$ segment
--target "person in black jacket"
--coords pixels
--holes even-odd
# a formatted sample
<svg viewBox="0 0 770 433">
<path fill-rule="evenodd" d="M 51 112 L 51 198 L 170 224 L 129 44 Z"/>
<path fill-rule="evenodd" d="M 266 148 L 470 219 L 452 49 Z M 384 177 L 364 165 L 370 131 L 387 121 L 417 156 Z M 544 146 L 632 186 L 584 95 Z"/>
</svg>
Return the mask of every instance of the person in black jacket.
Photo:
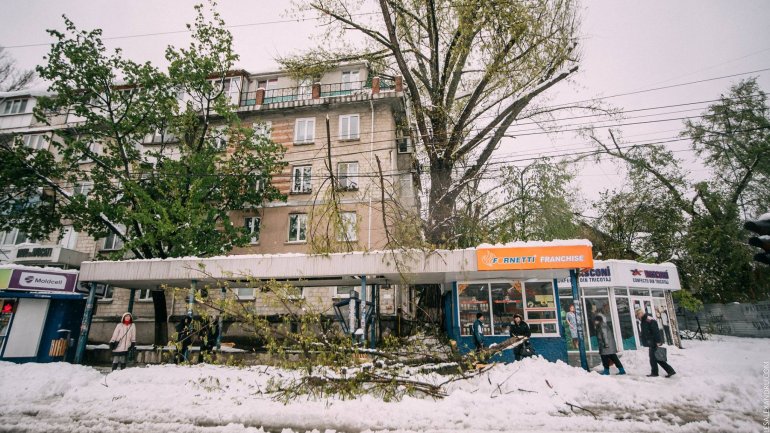
<svg viewBox="0 0 770 433">
<path fill-rule="evenodd" d="M 484 348 L 484 343 L 483 320 L 483 313 L 476 313 L 476 319 L 472 326 L 472 333 L 474 340 L 476 352 L 481 352 Z"/>
<path fill-rule="evenodd" d="M 658 363 L 667 372 L 666 377 L 670 377 L 677 373 L 667 362 L 655 360 L 655 350 L 661 345 L 663 341 L 661 333 L 657 323 L 651 316 L 641 309 L 635 310 L 636 318 L 641 322 L 641 341 L 649 348 L 649 356 L 651 368 L 651 374 L 647 377 L 655 377 L 659 376 Z"/>
<path fill-rule="evenodd" d="M 531 335 L 531 331 L 529 325 L 525 322 L 520 314 L 515 314 L 513 319 L 514 321 L 510 326 L 510 336 L 523 337 L 529 338 Z M 514 348 L 514 354 L 517 361 L 521 360 L 524 347 L 527 342 L 519 345 Z"/>
</svg>

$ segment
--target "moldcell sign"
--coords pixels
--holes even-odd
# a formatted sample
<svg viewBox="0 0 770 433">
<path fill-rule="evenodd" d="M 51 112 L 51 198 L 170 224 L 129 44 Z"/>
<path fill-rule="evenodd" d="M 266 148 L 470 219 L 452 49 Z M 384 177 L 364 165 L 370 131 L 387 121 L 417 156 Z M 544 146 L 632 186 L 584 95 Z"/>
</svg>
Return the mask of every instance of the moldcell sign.
<svg viewBox="0 0 770 433">
<path fill-rule="evenodd" d="M 77 275 L 72 273 L 60 273 L 48 271 L 39 271 L 27 269 L 2 269 L 0 272 L 5 273 L 11 272 L 8 280 L 7 289 L 17 290 L 40 291 L 74 292 L 77 281 Z"/>
</svg>

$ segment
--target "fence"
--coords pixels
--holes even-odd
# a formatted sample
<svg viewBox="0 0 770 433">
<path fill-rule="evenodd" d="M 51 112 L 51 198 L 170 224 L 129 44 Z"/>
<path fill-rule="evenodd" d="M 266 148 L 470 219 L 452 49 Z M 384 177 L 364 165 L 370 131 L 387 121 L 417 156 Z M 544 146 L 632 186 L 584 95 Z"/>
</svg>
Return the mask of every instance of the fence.
<svg viewBox="0 0 770 433">
<path fill-rule="evenodd" d="M 703 332 L 716 334 L 746 337 L 755 337 L 770 338 L 770 300 L 751 304 L 741 304 L 737 303 L 727 304 L 706 304 L 702 310 L 696 314 L 692 313 L 685 313 L 681 308 L 677 308 L 677 318 L 679 322 L 680 329 L 696 331 L 699 323 Z"/>
</svg>

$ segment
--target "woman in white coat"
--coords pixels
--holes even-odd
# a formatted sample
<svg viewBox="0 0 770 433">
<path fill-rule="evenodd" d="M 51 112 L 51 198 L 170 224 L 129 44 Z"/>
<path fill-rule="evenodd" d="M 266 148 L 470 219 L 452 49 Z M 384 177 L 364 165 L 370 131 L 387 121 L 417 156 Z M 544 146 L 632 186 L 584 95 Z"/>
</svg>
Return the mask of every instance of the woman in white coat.
<svg viewBox="0 0 770 433">
<path fill-rule="evenodd" d="M 110 346 L 113 352 L 112 371 L 116 370 L 119 365 L 121 369 L 126 368 L 126 360 L 128 351 L 134 347 L 136 343 L 136 331 L 131 313 L 127 312 L 123 314 L 121 322 L 116 327 L 110 340 Z"/>
</svg>

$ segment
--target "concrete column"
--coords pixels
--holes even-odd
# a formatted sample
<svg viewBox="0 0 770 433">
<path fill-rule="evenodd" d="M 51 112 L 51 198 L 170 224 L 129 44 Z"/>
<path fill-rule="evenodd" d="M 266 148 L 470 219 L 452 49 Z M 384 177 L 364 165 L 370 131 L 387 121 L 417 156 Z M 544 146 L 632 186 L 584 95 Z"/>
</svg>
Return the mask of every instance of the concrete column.
<svg viewBox="0 0 770 433">
<path fill-rule="evenodd" d="M 320 99 L 321 95 L 321 84 L 319 83 L 314 83 L 312 86 L 312 99 Z"/>
<path fill-rule="evenodd" d="M 255 101 L 255 105 L 263 105 L 264 101 L 265 93 L 265 89 L 263 88 L 258 88 L 256 91 Z"/>
<path fill-rule="evenodd" d="M 372 83 L 371 87 L 372 91 L 372 94 L 375 95 L 380 93 L 380 77 L 373 77 L 372 79 Z"/>
<path fill-rule="evenodd" d="M 398 92 L 402 92 L 403 90 L 403 79 L 401 76 L 397 76 L 396 78 L 395 76 L 395 91 Z"/>
</svg>

